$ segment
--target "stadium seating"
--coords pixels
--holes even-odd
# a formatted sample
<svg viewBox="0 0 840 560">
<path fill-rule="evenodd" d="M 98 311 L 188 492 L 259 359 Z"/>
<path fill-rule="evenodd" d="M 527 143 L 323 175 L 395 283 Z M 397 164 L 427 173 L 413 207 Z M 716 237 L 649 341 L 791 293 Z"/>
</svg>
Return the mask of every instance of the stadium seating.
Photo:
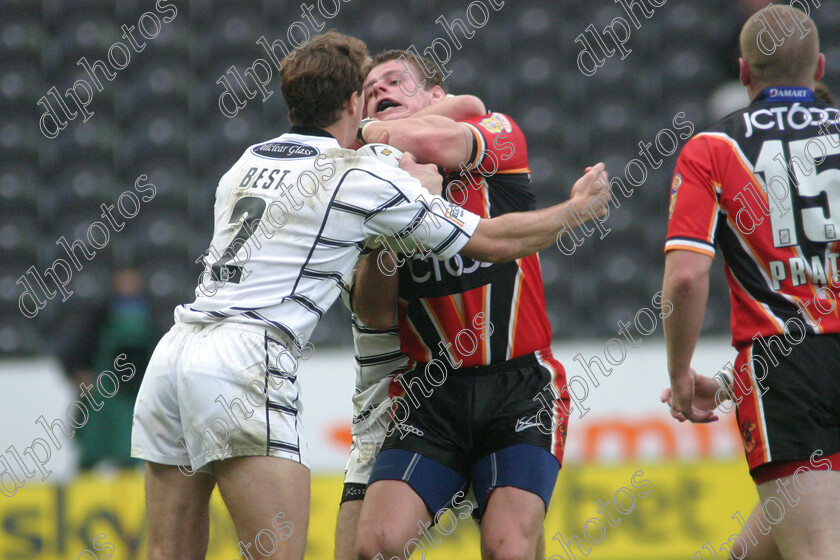
<svg viewBox="0 0 840 560">
<path fill-rule="evenodd" d="M 222 88 L 216 81 L 233 65 L 240 73 L 266 54 L 256 39 L 287 40 L 289 25 L 302 19 L 299 1 L 199 0 L 177 4 L 178 14 L 115 78 L 94 94 L 89 122 L 72 119 L 54 140 L 41 135 L 38 125 L 43 109 L 35 103 L 54 85 L 62 95 L 77 79 L 89 79 L 77 60 L 107 60 L 108 48 L 121 38 L 121 24 L 134 25 L 151 4 L 132 0 L 50 1 L 8 0 L 0 26 L 0 146 L 4 163 L 0 176 L 0 247 L 7 265 L 0 279 L 0 306 L 8 318 L 0 331 L 0 355 L 38 353 L 37 341 L 52 331 L 45 321 L 24 319 L 17 310 L 15 280 L 31 265 L 43 271 L 58 255 L 57 238 L 79 238 L 99 215 L 101 203 L 112 203 L 144 173 L 158 192 L 94 260 L 72 280 L 79 302 L 106 299 L 111 267 L 132 263 L 144 270 L 161 329 L 171 321 L 172 306 L 191 297 L 199 267 L 194 262 L 210 242 L 213 193 L 220 177 L 248 145 L 279 134 L 288 126 L 275 68 L 268 99 L 251 98 L 234 119 L 223 116 L 217 107 Z M 511 114 L 527 134 L 535 191 L 540 205 L 560 202 L 585 165 L 605 159 L 614 175 L 622 178 L 625 163 L 638 156 L 638 141 L 649 141 L 682 110 L 699 131 L 710 125 L 705 102 L 716 85 L 736 76 L 730 51 L 742 17 L 732 2 L 724 0 L 668 5 L 633 29 L 624 61 L 614 54 L 593 76 L 585 76 L 576 65 L 581 46 L 574 39 L 591 24 L 600 30 L 616 17 L 628 17 L 619 4 L 575 0 L 557 4 L 524 0 L 490 12 L 489 22 L 453 52 L 447 85 L 454 93 L 475 93 L 492 109 Z M 549 312 L 557 336 L 609 337 L 615 334 L 615 320 L 645 305 L 661 283 L 668 186 L 676 156 L 671 156 L 611 212 L 606 239 L 588 238 L 572 258 L 547 249 L 542 256 L 547 290 Z M 314 13 L 325 25 L 366 39 L 372 51 L 414 45 L 421 52 L 436 39 L 450 40 L 436 18 L 463 19 L 467 2 L 358 0 L 341 3 L 341 12 L 331 20 Z M 827 84 L 840 88 L 840 6 L 825 2 L 813 15 L 822 29 L 823 51 L 836 63 L 828 65 Z M 346 312 L 337 304 L 315 336 L 317 345 L 349 345 Z M 728 308 L 725 286 L 716 276 L 706 329 L 723 334 L 727 330 Z M 43 317 L 60 324 L 73 307 L 52 302 Z"/>
</svg>

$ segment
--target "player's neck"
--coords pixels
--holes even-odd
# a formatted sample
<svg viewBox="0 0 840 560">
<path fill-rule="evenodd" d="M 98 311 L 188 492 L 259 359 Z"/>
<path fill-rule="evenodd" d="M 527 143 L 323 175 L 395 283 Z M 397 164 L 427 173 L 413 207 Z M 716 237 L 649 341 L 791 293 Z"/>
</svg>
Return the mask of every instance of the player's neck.
<svg viewBox="0 0 840 560">
<path fill-rule="evenodd" d="M 324 127 L 324 130 L 332 135 L 339 143 L 343 148 L 347 148 L 355 141 L 358 128 L 358 124 L 353 116 L 348 115 L 345 111 L 337 121 L 328 126 Z"/>
</svg>

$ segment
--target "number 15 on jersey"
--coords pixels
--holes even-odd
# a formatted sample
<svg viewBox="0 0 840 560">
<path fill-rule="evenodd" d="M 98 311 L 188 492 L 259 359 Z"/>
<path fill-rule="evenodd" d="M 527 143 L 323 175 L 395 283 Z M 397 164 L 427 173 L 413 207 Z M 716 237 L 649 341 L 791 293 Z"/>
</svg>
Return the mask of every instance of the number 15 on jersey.
<svg viewBox="0 0 840 560">
<path fill-rule="evenodd" d="M 840 167 L 840 157 L 836 166 L 817 172 L 817 165 L 821 164 L 830 156 L 840 156 L 840 135 L 834 134 L 793 141 L 786 144 L 780 140 L 768 140 L 763 143 L 755 165 L 755 171 L 763 174 L 765 194 L 769 198 L 773 198 L 777 212 L 769 211 L 775 247 L 788 247 L 799 243 L 798 233 L 800 224 L 806 238 L 812 242 L 823 243 L 840 240 Z M 797 189 L 792 188 L 792 180 Z"/>
</svg>

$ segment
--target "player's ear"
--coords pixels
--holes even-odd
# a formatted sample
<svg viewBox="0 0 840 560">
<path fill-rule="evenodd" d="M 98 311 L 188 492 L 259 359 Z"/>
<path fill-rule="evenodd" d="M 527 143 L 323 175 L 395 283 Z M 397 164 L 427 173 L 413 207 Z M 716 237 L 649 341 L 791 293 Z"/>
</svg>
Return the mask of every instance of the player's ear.
<svg viewBox="0 0 840 560">
<path fill-rule="evenodd" d="M 814 78 L 817 83 L 824 76 L 825 70 L 825 57 L 823 53 L 820 53 L 818 58 L 816 70 Z"/>
<path fill-rule="evenodd" d="M 347 103 L 346 108 L 350 116 L 356 116 L 357 110 L 360 114 L 364 109 L 363 101 L 362 103 L 363 98 L 360 93 L 353 91 L 350 96 Z"/>
<path fill-rule="evenodd" d="M 433 103 L 441 100 L 446 97 L 446 93 L 441 86 L 435 86 L 430 90 L 431 96 L 431 100 Z"/>
<path fill-rule="evenodd" d="M 739 77 L 742 84 L 746 87 L 752 83 L 751 70 L 749 63 L 745 58 L 739 58 Z"/>
</svg>

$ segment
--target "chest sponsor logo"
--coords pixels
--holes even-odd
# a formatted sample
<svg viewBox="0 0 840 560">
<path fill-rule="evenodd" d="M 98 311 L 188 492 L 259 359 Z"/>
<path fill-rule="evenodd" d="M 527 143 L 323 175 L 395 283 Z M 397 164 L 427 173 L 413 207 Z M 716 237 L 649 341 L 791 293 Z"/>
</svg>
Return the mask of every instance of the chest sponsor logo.
<svg viewBox="0 0 840 560">
<path fill-rule="evenodd" d="M 458 254 L 443 262 L 432 257 L 424 259 L 414 257 L 410 262 L 412 280 L 417 283 L 440 282 L 446 278 L 459 277 L 472 274 L 481 269 L 486 269 L 492 267 L 493 263 L 478 261 Z M 492 278 L 482 276 L 480 284 L 489 283 Z"/>
<path fill-rule="evenodd" d="M 276 159 L 300 159 L 314 157 L 319 154 L 318 150 L 310 146 L 292 142 L 285 142 L 281 143 L 273 142 L 269 142 L 256 147 L 252 149 L 253 153 L 258 156 Z"/>
</svg>

